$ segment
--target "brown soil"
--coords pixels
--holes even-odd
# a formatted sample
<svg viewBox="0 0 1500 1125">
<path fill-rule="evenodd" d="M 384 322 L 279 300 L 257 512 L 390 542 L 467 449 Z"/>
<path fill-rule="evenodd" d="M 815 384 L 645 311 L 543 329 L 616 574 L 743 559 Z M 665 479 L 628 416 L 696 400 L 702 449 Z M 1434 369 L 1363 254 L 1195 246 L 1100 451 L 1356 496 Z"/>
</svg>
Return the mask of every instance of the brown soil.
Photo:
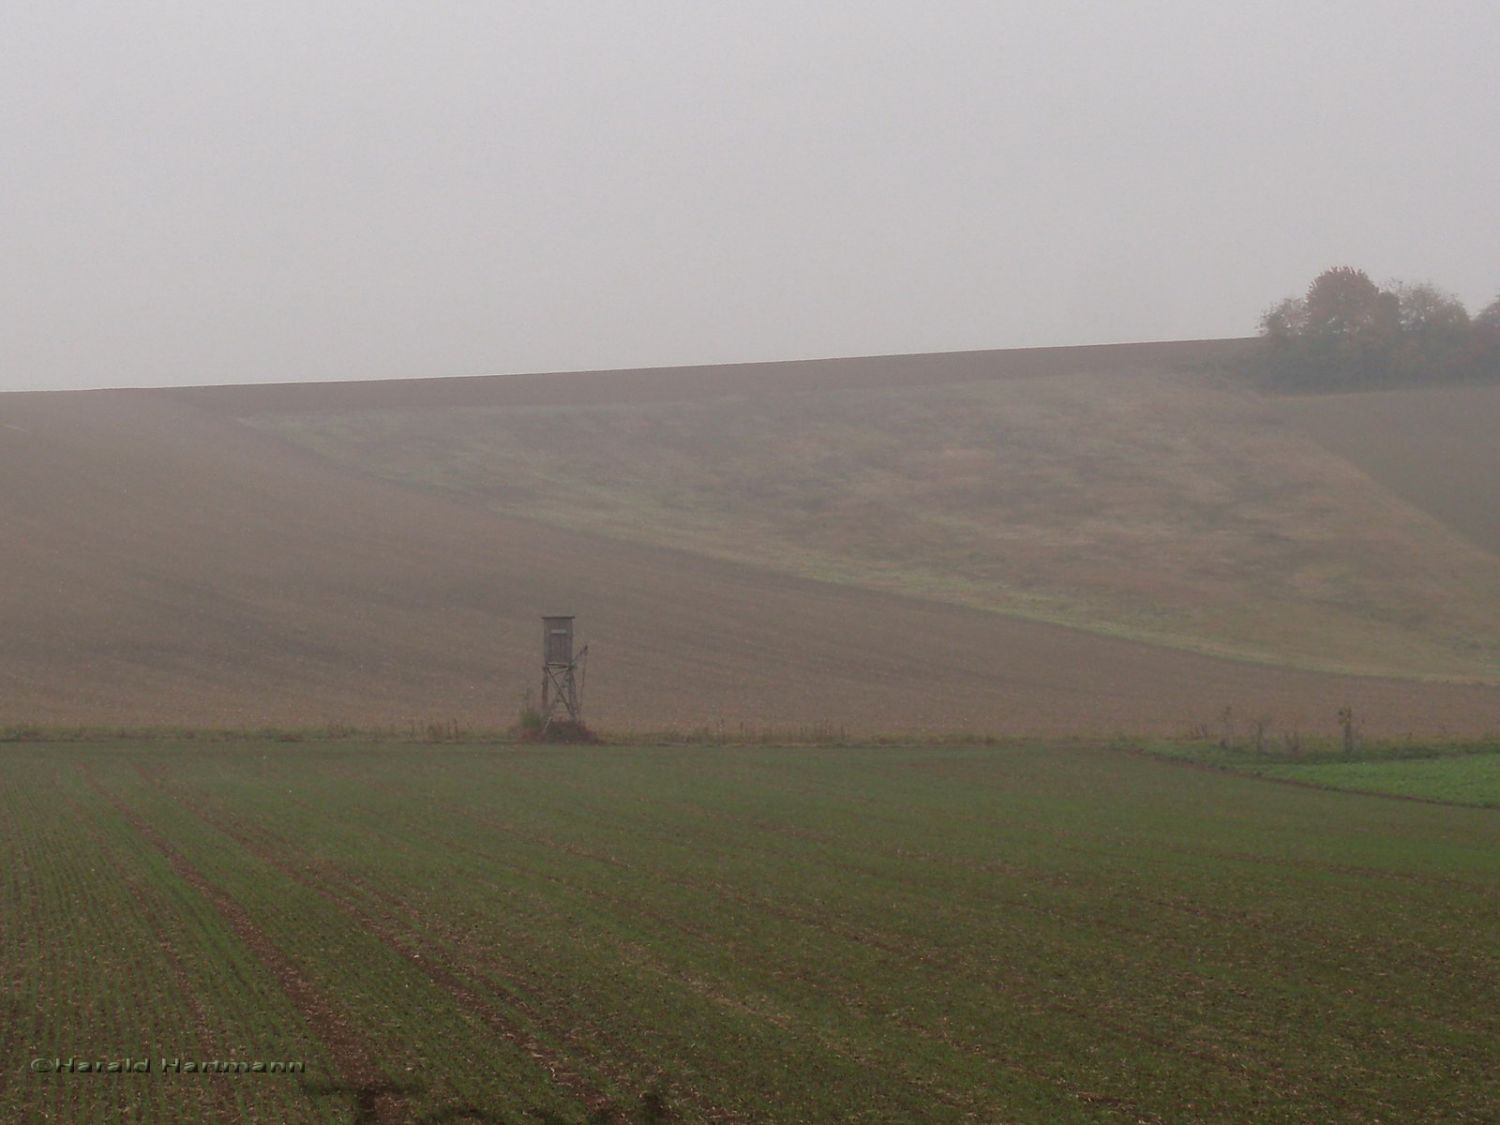
<svg viewBox="0 0 1500 1125">
<path fill-rule="evenodd" d="M 1217 659 L 907 597 L 809 580 L 657 546 L 628 543 L 493 513 L 479 503 L 382 481 L 331 463 L 238 420 L 244 412 L 382 403 L 530 402 L 784 390 L 790 387 L 975 378 L 976 364 L 995 378 L 1043 376 L 1063 362 L 1056 349 L 965 355 L 738 368 L 361 384 L 0 395 L 0 524 L 6 536 L 0 599 L 0 722 L 219 725 L 423 724 L 456 719 L 466 725 L 508 727 L 535 679 L 541 613 L 574 612 L 591 654 L 587 701 L 590 723 L 605 730 L 707 724 L 842 725 L 850 731 L 965 730 L 1022 733 L 1177 733 L 1222 714 L 1271 717 L 1278 729 L 1333 733 L 1338 707 L 1350 703 L 1371 733 L 1500 731 L 1500 688 L 1323 675 Z M 1126 375 L 1144 365 L 1202 361 L 1228 345 L 1180 344 L 1080 350 Z"/>
<path fill-rule="evenodd" d="M 487 406 L 556 406 L 681 401 L 743 395 L 766 397 L 798 392 L 887 387 L 918 387 L 992 379 L 1022 379 L 1094 371 L 1122 375 L 1175 369 L 1194 370 L 1230 363 L 1252 343 L 1247 340 L 1208 340 L 958 352 L 763 363 L 430 379 L 265 384 L 181 388 L 149 392 L 233 416 L 331 410 Z"/>
<path fill-rule="evenodd" d="M 1392 390 L 1354 395 L 1295 396 L 1281 399 L 1278 406 L 1321 444 L 1347 458 L 1393 492 L 1425 510 L 1488 551 L 1500 556 L 1500 385 L 1485 385 Z"/>
</svg>

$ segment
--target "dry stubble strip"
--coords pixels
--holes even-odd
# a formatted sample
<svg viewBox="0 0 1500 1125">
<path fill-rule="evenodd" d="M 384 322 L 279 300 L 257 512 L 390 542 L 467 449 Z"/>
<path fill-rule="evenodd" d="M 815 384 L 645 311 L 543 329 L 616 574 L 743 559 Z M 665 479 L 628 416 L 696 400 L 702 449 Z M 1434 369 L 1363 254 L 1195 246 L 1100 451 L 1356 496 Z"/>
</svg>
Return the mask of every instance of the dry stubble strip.
<svg viewBox="0 0 1500 1125">
<path fill-rule="evenodd" d="M 181 878 L 206 898 L 235 933 L 273 975 L 292 1003 L 329 1051 L 342 1083 L 355 1095 L 358 1111 L 357 1121 L 371 1125 L 403 1125 L 413 1119 L 406 1098 L 374 1064 L 369 1048 L 341 1018 L 337 1011 L 285 953 L 253 921 L 243 907 L 205 877 L 194 865 L 135 810 L 103 786 L 86 766 L 78 766 L 86 782 L 127 820 L 167 861 Z"/>
</svg>

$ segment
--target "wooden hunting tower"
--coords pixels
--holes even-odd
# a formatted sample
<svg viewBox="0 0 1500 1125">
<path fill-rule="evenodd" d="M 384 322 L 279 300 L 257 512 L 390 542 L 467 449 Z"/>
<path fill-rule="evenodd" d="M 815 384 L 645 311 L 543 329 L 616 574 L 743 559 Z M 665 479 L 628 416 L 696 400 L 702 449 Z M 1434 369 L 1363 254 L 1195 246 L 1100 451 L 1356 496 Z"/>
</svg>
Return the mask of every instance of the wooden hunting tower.
<svg viewBox="0 0 1500 1125">
<path fill-rule="evenodd" d="M 574 616 L 544 616 L 544 656 L 541 701 L 543 731 L 556 719 L 563 718 L 579 724 L 582 720 L 582 685 L 579 671 L 587 655 L 587 645 L 575 655 L 573 650 Z"/>
</svg>

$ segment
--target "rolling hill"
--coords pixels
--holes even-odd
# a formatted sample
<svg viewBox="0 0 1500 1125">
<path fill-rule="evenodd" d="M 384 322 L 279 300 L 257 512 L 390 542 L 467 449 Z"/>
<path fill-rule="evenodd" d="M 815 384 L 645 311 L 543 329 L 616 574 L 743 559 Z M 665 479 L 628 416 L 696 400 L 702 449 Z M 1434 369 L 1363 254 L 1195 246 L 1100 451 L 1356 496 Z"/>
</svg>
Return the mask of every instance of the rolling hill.
<svg viewBox="0 0 1500 1125">
<path fill-rule="evenodd" d="M 589 713 L 603 727 L 830 723 L 861 731 L 937 729 L 1041 733 L 1178 732 L 1230 711 L 1307 731 L 1330 731 L 1335 708 L 1348 701 L 1373 732 L 1500 730 L 1500 556 L 1462 523 L 1480 491 L 1465 481 L 1434 499 L 1319 437 L 1310 402 L 1261 399 L 1214 374 L 1243 342 L 1219 341 L 555 375 L 0 396 L 0 508 L 9 541 L 0 600 L 0 722 L 238 725 L 429 722 L 504 725 L 534 678 L 539 614 L 574 611 L 591 649 Z"/>
</svg>

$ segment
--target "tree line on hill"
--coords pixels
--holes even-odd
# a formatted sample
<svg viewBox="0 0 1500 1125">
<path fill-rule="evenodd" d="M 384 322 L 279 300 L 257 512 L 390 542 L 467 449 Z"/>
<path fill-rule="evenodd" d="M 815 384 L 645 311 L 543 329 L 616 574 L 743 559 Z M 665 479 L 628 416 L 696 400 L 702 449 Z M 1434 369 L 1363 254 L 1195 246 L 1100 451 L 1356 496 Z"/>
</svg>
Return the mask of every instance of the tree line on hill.
<svg viewBox="0 0 1500 1125">
<path fill-rule="evenodd" d="M 1393 283 L 1382 290 L 1362 270 L 1342 265 L 1322 272 L 1303 295 L 1284 299 L 1266 311 L 1259 322 L 1263 346 L 1256 362 L 1256 374 L 1265 382 L 1283 389 L 1340 390 L 1500 379 L 1500 297 L 1472 318 L 1459 298 L 1430 283 Z"/>
</svg>

